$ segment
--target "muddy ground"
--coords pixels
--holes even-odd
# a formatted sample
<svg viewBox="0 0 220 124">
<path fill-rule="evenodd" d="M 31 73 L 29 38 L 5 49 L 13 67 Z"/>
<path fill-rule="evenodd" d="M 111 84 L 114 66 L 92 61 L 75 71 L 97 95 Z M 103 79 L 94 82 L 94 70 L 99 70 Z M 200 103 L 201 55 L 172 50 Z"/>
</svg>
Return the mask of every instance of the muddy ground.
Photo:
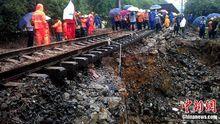
<svg viewBox="0 0 220 124">
<path fill-rule="evenodd" d="M 219 39 L 212 41 L 203 40 L 197 37 L 197 35 L 188 31 L 186 39 L 172 35 L 169 30 L 164 30 L 158 34 L 155 34 L 134 45 L 125 48 L 122 52 L 122 76 L 120 79 L 118 66 L 119 56 L 117 52 L 112 56 L 103 58 L 102 64 L 95 67 L 91 64 L 88 68 L 76 73 L 75 80 L 65 80 L 63 86 L 57 86 L 45 75 L 30 75 L 29 77 L 19 80 L 19 86 L 13 87 L 2 88 L 0 92 L 0 103 L 1 107 L 0 118 L 0 123 L 62 123 L 85 124 L 127 124 L 167 123 L 171 124 L 182 123 L 195 123 L 199 124 L 214 123 L 219 123 L 219 120 L 183 120 L 182 117 L 185 113 L 181 106 L 186 99 L 197 100 L 204 100 L 217 99 L 217 113 L 207 112 L 201 114 L 210 114 L 219 115 L 219 109 L 220 102 L 219 98 L 220 72 L 218 49 L 209 44 L 217 43 Z"/>
</svg>

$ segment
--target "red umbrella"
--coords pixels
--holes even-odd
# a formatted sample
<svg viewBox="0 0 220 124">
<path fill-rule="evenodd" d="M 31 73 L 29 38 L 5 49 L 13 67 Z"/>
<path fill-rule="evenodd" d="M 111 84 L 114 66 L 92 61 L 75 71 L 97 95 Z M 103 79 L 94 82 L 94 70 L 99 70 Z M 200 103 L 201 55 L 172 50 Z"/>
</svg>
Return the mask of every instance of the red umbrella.
<svg viewBox="0 0 220 124">
<path fill-rule="evenodd" d="M 121 12 L 120 10 L 120 15 L 123 16 L 127 15 L 128 13 L 129 15 L 129 11 L 127 10 L 122 10 Z"/>
</svg>

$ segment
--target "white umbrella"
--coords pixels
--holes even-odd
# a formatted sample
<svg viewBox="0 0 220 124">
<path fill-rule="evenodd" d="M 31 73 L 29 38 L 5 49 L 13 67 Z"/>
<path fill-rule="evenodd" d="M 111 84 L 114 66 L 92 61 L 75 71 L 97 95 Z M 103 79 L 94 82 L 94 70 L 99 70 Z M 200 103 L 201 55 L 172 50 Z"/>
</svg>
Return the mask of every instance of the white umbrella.
<svg viewBox="0 0 220 124">
<path fill-rule="evenodd" d="M 163 8 L 159 5 L 153 5 L 149 8 L 152 10 L 154 10 L 155 8 L 155 10 Z"/>
<path fill-rule="evenodd" d="M 137 12 L 145 13 L 146 11 L 147 10 L 141 9 Z"/>
<path fill-rule="evenodd" d="M 74 4 L 70 1 L 66 8 L 64 9 L 63 13 L 63 17 L 64 21 L 66 19 L 73 19 L 75 11 L 75 9 Z"/>
<path fill-rule="evenodd" d="M 177 16 L 178 14 L 174 12 L 172 12 L 174 16 Z"/>
<path fill-rule="evenodd" d="M 46 19 L 47 21 L 51 19 L 51 17 L 47 16 L 46 15 Z"/>
<path fill-rule="evenodd" d="M 126 10 L 131 11 L 139 11 L 139 8 L 133 6 L 131 7 L 130 7 Z"/>
</svg>

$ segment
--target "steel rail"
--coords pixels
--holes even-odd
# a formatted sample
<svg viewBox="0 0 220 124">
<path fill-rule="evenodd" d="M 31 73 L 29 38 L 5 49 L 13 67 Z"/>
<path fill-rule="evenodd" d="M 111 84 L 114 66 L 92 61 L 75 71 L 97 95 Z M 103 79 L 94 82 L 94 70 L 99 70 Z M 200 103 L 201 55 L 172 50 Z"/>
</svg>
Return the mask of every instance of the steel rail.
<svg viewBox="0 0 220 124">
<path fill-rule="evenodd" d="M 35 72 L 40 70 L 46 67 L 57 64 L 58 63 L 69 59 L 73 57 L 97 48 L 105 46 L 108 46 L 109 43 L 108 40 L 101 39 L 104 41 L 98 41 L 94 43 L 94 42 L 83 47 L 76 49 L 74 49 L 65 53 L 47 58 L 42 60 L 25 65 L 18 67 L 2 72 L 0 72 L 0 81 L 4 82 L 5 80 L 16 78 L 26 74 Z M 154 31 L 149 31 L 144 30 L 136 32 L 135 32 L 132 34 L 119 37 L 113 39 L 112 45 L 114 45 L 114 43 L 118 42 L 124 47 L 135 42 L 140 40 L 147 36 L 151 35 Z M 107 39 L 106 34 L 102 34 L 102 35 L 80 38 L 82 40 L 87 40 L 93 38 L 98 38 L 103 36 Z M 60 44 L 58 43 L 54 43 L 55 45 Z M 119 48 L 118 46 L 116 50 L 120 49 Z M 62 41 L 65 42 L 70 42 L 68 41 Z M 45 47 L 47 46 L 42 46 Z"/>
</svg>

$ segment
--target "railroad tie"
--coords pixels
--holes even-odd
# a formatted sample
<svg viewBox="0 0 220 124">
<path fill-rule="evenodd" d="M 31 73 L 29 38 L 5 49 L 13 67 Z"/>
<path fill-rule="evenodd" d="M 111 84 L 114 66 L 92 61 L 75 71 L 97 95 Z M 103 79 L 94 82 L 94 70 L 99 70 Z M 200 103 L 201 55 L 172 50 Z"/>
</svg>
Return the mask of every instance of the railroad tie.
<svg viewBox="0 0 220 124">
<path fill-rule="evenodd" d="M 73 57 L 72 59 L 77 62 L 78 62 L 79 67 L 86 67 L 87 66 L 89 62 L 88 58 L 84 57 Z"/>
<path fill-rule="evenodd" d="M 88 45 L 81 42 L 78 42 L 74 44 L 81 46 L 85 46 Z"/>
<path fill-rule="evenodd" d="M 67 70 L 71 70 L 72 71 L 77 69 L 78 63 L 79 62 L 73 61 L 64 61 L 60 63 L 62 67 L 63 67 Z"/>
<path fill-rule="evenodd" d="M 78 62 L 74 61 L 64 61 L 60 63 L 62 67 L 64 67 L 67 71 L 67 79 L 72 80 L 73 80 L 76 75 L 76 73 L 78 69 Z"/>
<path fill-rule="evenodd" d="M 94 62 L 98 59 L 97 55 L 93 54 L 83 54 L 79 57 L 85 57 L 89 59 L 89 63 L 93 63 Z"/>
<path fill-rule="evenodd" d="M 91 39 L 88 39 L 87 42 L 91 43 L 95 43 L 95 41 Z"/>
<path fill-rule="evenodd" d="M 60 67 L 53 66 L 45 68 L 45 71 L 49 76 L 51 80 L 55 85 L 60 86 L 65 85 L 65 77 L 67 76 L 67 72 L 65 68 L 64 67 Z"/>
<path fill-rule="evenodd" d="M 95 50 L 103 52 L 104 56 L 109 55 L 107 54 L 111 53 L 111 51 L 107 49 L 101 48 L 99 48 Z"/>
<path fill-rule="evenodd" d="M 101 47 L 104 49 L 108 49 L 109 52 L 114 52 L 115 49 L 113 48 L 115 47 L 109 46 L 105 47 Z"/>
<path fill-rule="evenodd" d="M 94 50 L 93 51 L 89 51 L 90 54 L 95 54 L 99 59 L 103 57 L 103 52 Z"/>
</svg>

